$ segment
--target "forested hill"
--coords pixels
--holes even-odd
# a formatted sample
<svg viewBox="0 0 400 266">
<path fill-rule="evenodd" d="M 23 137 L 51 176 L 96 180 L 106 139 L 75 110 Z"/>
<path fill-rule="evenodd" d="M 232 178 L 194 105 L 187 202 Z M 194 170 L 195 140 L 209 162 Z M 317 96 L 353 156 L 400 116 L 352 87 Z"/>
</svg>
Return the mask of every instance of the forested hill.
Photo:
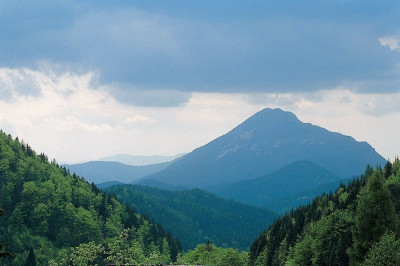
<svg viewBox="0 0 400 266">
<path fill-rule="evenodd" d="M 316 189 L 310 200 L 316 196 L 322 193 L 317 190 L 318 186 L 331 183 L 340 179 L 339 177 L 320 166 L 312 162 L 306 161 L 298 161 L 282 168 L 268 175 L 256 179 L 241 181 L 222 188 L 215 193 L 225 198 L 230 198 L 248 204 L 261 207 L 270 208 L 271 203 L 275 203 L 275 210 L 283 214 L 293 208 L 300 206 L 303 200 L 296 200 L 295 195 L 300 198 L 303 198 L 303 192 L 312 189 Z M 293 201 L 288 204 L 282 200 L 290 196 Z"/>
<path fill-rule="evenodd" d="M 55 161 L 49 162 L 47 157 L 43 154 L 38 155 L 26 144 L 0 131 L 0 202 L 5 212 L 0 218 L 0 242 L 5 243 L 4 250 L 14 253 L 15 257 L 1 258 L 0 265 L 25 265 L 28 259 L 28 265 L 32 265 L 30 260 L 35 260 L 38 265 L 92 265 L 97 264 L 102 266 L 106 262 L 121 264 L 126 263 L 136 264 L 145 263 L 169 263 L 176 260 L 178 253 L 181 249 L 179 240 L 174 239 L 171 234 L 167 234 L 160 225 L 150 222 L 127 205 L 121 203 L 114 197 L 101 192 L 95 185 L 87 183 L 83 178 L 69 174 L 65 168 L 59 166 Z"/>
<path fill-rule="evenodd" d="M 146 213 L 152 218 L 161 223 L 165 229 L 174 232 L 174 235 L 180 238 L 184 249 L 193 249 L 197 244 L 202 243 L 208 240 L 220 246 L 225 246 L 248 250 L 253 239 L 273 222 L 277 215 L 264 209 L 259 208 L 236 202 L 232 200 L 226 200 L 208 192 L 199 189 L 195 189 L 183 191 L 173 191 L 163 190 L 137 185 L 124 185 L 120 186 L 116 186 L 105 189 L 107 193 L 115 194 L 120 199 L 129 204 L 141 213 Z"/>
<path fill-rule="evenodd" d="M 368 165 L 364 174 L 359 179 L 355 179 L 347 185 L 342 184 L 336 192 L 316 198 L 309 205 L 299 208 L 274 222 L 268 229 L 255 239 L 250 249 L 250 265 L 257 265 L 400 265 L 399 217 L 400 213 L 400 163 L 397 157 L 392 165 L 389 160 L 383 169 L 379 168 L 374 170 Z"/>
</svg>

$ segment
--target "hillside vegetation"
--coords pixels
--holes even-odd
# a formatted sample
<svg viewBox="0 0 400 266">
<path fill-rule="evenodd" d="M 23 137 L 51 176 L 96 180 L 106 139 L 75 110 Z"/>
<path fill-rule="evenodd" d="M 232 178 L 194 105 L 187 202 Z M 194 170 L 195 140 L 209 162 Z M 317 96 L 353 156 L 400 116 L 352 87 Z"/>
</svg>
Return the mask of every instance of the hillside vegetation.
<svg viewBox="0 0 400 266">
<path fill-rule="evenodd" d="M 308 197 L 308 201 L 323 192 L 317 189 L 320 185 L 331 183 L 340 179 L 338 176 L 328 171 L 322 167 L 310 161 L 298 161 L 282 168 L 268 175 L 254 179 L 242 181 L 226 186 L 215 193 L 225 198 L 230 198 L 250 205 L 262 207 L 270 209 L 270 205 L 273 206 L 275 211 L 282 213 L 286 212 L 303 204 L 309 202 L 302 200 L 304 197 L 309 195 L 308 191 L 314 191 L 316 194 L 311 194 L 312 198 Z M 291 198 L 291 202 L 284 201 L 285 198 Z"/>
<path fill-rule="evenodd" d="M 85 179 L 71 174 L 64 168 L 59 166 L 55 161 L 49 162 L 47 157 L 43 154 L 38 155 L 26 144 L 0 131 L 0 202 L 5 212 L 0 219 L 0 242 L 5 243 L 4 247 L 0 245 L 0 254 L 4 254 L 3 249 L 11 252 L 15 255 L 0 259 L 0 265 L 23 265 L 32 260 L 36 261 L 38 265 L 91 265 L 95 264 L 102 265 L 106 262 L 117 263 L 168 263 L 175 261 L 181 249 L 180 241 L 167 234 L 160 225 L 150 222 L 127 205 L 121 203 L 114 197 L 101 192 L 95 185 L 87 183 Z"/>
<path fill-rule="evenodd" d="M 398 240 L 400 207 L 400 162 L 397 157 L 392 164 L 389 160 L 383 169 L 379 168 L 373 170 L 369 164 L 360 179 L 355 179 L 347 185 L 342 184 L 336 192 L 316 198 L 308 205 L 297 209 L 277 220 L 265 231 L 257 237 L 251 246 L 249 256 L 251 265 L 400 265 L 400 240 Z"/>
<path fill-rule="evenodd" d="M 136 185 L 122 185 L 120 186 L 115 186 L 105 189 L 106 193 L 115 194 L 121 200 L 127 203 L 141 213 L 145 213 L 160 223 L 165 229 L 174 233 L 174 235 L 180 238 L 184 249 L 193 249 L 197 244 L 209 241 L 223 247 L 231 247 L 246 251 L 254 238 L 272 223 L 277 216 L 275 213 L 233 201 L 220 198 L 215 195 L 200 189 L 195 189 L 183 191 L 171 191 L 158 189 Z"/>
</svg>

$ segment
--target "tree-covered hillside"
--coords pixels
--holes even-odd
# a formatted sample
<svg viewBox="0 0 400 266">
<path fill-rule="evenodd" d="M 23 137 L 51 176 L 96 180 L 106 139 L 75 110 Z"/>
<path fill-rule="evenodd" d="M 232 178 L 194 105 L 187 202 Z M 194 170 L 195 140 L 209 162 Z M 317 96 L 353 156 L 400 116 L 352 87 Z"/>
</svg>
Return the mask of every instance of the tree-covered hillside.
<svg viewBox="0 0 400 266">
<path fill-rule="evenodd" d="M 384 169 L 378 168 L 374 170 L 368 165 L 364 174 L 359 179 L 355 179 L 347 185 L 342 184 L 336 192 L 316 198 L 309 205 L 296 209 L 273 223 L 270 228 L 257 237 L 251 246 L 249 256 L 251 265 L 400 265 L 400 242 L 399 237 L 400 193 L 400 162 L 397 157 L 393 164 L 389 161 L 385 165 Z"/>
<path fill-rule="evenodd" d="M 230 200 L 225 200 L 201 189 L 195 189 L 183 191 L 171 191 L 158 189 L 136 185 L 123 185 L 105 189 L 106 193 L 114 194 L 123 201 L 129 204 L 139 212 L 148 214 L 152 218 L 159 222 L 165 229 L 172 232 L 181 239 L 184 249 L 193 249 L 198 243 L 203 243 L 208 240 L 220 246 L 237 248 L 243 250 L 247 250 L 254 238 L 261 232 L 270 225 L 277 216 L 273 213 L 260 208 L 250 206 Z"/>
<path fill-rule="evenodd" d="M 254 179 L 241 181 L 227 186 L 216 192 L 216 194 L 225 198 L 231 199 L 251 205 L 267 208 L 274 203 L 275 211 L 282 213 L 286 212 L 301 205 L 305 201 L 295 200 L 289 203 L 281 200 L 290 197 L 293 199 L 295 195 L 296 197 L 303 198 L 302 192 L 309 191 L 316 188 L 321 185 L 331 183 L 340 179 L 339 177 L 313 162 L 307 161 L 297 161 L 282 168 L 268 175 Z M 323 192 L 314 189 L 315 193 L 311 199 Z"/>
<path fill-rule="evenodd" d="M 26 144 L 0 131 L 0 203 L 5 212 L 0 221 L 0 242 L 5 244 L 4 249 L 13 253 L 15 256 L 0 259 L 0 265 L 24 265 L 27 261 L 35 261 L 39 265 L 92 265 L 96 263 L 103 266 L 105 262 L 116 263 L 168 263 L 176 260 L 181 247 L 179 241 L 173 238 L 171 234 L 167 234 L 160 225 L 150 222 L 127 205 L 121 203 L 114 197 L 101 192 L 95 185 L 91 185 L 82 178 L 71 174 L 64 168 L 59 166 L 55 161 L 49 162 L 47 157 L 43 154 L 38 155 Z"/>
</svg>

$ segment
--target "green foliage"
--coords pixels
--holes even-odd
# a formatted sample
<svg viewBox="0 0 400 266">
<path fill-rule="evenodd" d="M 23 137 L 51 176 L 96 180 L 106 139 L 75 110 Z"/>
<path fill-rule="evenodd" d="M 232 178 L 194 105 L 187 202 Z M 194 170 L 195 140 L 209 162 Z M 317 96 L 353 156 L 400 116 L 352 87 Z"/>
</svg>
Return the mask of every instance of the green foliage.
<svg viewBox="0 0 400 266">
<path fill-rule="evenodd" d="M 366 187 L 363 188 L 359 196 L 356 214 L 355 217 L 355 229 L 353 235 L 353 239 L 354 243 L 352 249 L 349 250 L 350 259 L 353 264 L 357 264 L 363 261 L 370 247 L 384 234 L 386 230 L 396 231 L 398 222 L 397 219 L 389 190 L 384 185 L 384 177 L 381 171 L 375 170 L 371 177 L 368 180 Z"/>
<path fill-rule="evenodd" d="M 312 248 L 313 244 L 313 238 L 311 235 L 307 234 L 306 235 L 300 242 L 296 243 L 296 247 L 295 245 L 293 260 L 294 264 L 301 265 L 312 265 L 313 257 L 314 253 Z"/>
<path fill-rule="evenodd" d="M 240 252 L 232 248 L 224 248 L 218 247 L 214 244 L 211 244 L 209 241 L 205 244 L 200 244 L 193 249 L 195 250 L 189 250 L 188 252 L 178 259 L 177 263 L 187 265 L 227 265 L 238 266 L 247 265 L 248 256 L 248 252 Z"/>
<path fill-rule="evenodd" d="M 72 265 L 98 265 L 99 260 L 104 253 L 104 248 L 102 244 L 100 244 L 96 245 L 95 242 L 88 242 L 90 243 L 85 243 L 81 244 L 77 247 L 71 248 L 70 261 Z"/>
<path fill-rule="evenodd" d="M 302 237 L 299 237 L 294 246 L 293 251 L 288 262 L 298 265 L 348 265 L 348 259 L 345 247 L 351 245 L 351 228 L 353 224 L 353 213 L 348 210 L 336 210 L 332 213 L 308 224 L 304 229 Z"/>
<path fill-rule="evenodd" d="M 29 254 L 25 264 L 25 266 L 33 266 L 37 265 L 36 263 L 36 259 L 35 254 L 33 248 L 31 248 L 29 252 Z"/>
<path fill-rule="evenodd" d="M 387 265 L 393 266 L 400 265 L 400 240 L 395 240 L 395 234 L 392 232 L 389 233 L 387 232 L 381 237 L 379 242 L 374 244 L 371 248 L 367 254 L 366 259 L 362 264 L 366 266 Z"/>
<path fill-rule="evenodd" d="M 392 241 L 398 227 L 397 217 L 400 213 L 400 163 L 397 157 L 393 163 L 387 164 L 383 170 L 379 168 L 373 170 L 371 166 L 367 165 L 365 172 L 359 179 L 355 179 L 347 185 L 342 185 L 333 193 L 315 198 L 309 205 L 293 210 L 281 218 L 276 220 L 270 227 L 255 239 L 250 249 L 249 256 L 251 265 L 338 265 L 359 264 L 364 261 L 370 265 L 383 265 L 376 260 L 397 252 L 392 251 L 399 247 Z M 381 237 L 387 230 L 392 231 L 389 242 L 389 236 Z M 394 260 L 386 260 L 391 265 L 397 265 L 390 262 Z"/>
<path fill-rule="evenodd" d="M 10 256 L 11 254 L 11 253 L 7 251 L 3 251 L 4 244 L 0 243 L 0 260 L 3 257 Z M 4 214 L 4 210 L 1 207 L 1 203 L 0 205 L 0 216 Z"/>
<path fill-rule="evenodd" d="M 183 191 L 170 191 L 135 185 L 125 185 L 121 186 L 116 186 L 105 189 L 105 192 L 116 195 L 121 200 L 129 204 L 141 213 L 145 213 L 161 223 L 166 230 L 174 232 L 175 235 L 181 239 L 183 246 L 186 250 L 192 249 L 199 243 L 201 243 L 208 239 L 220 246 L 237 248 L 241 250 L 247 250 L 253 238 L 271 223 L 276 216 L 274 213 L 255 207 L 250 206 L 230 200 L 225 200 L 210 193 L 199 189 L 195 189 Z"/>
<path fill-rule="evenodd" d="M 181 250 L 177 240 L 170 235 L 167 241 L 167 235 L 160 225 L 151 223 L 128 206 L 121 203 L 114 197 L 101 192 L 95 185 L 88 184 L 85 179 L 69 173 L 67 169 L 58 165 L 55 160 L 50 163 L 44 154 L 37 155 L 29 146 L 0 131 L 0 201 L 8 215 L 0 219 L 0 239 L 7 243 L 7 249 L 16 254 L 15 258 L 5 258 L 0 261 L 0 265 L 23 265 L 34 254 L 28 251 L 34 246 L 34 253 L 38 265 L 45 265 L 51 263 L 55 265 L 65 265 L 69 263 L 81 265 L 97 263 L 104 264 L 105 254 L 98 255 L 95 247 L 107 247 L 116 241 L 123 231 L 128 228 L 133 232 L 131 238 L 139 244 L 137 246 L 146 258 L 157 255 L 157 262 L 168 263 L 175 260 Z M 174 257 L 170 254 L 174 245 Z M 89 252 L 92 247 L 95 253 Z M 97 254 L 98 258 L 93 257 Z"/>
</svg>

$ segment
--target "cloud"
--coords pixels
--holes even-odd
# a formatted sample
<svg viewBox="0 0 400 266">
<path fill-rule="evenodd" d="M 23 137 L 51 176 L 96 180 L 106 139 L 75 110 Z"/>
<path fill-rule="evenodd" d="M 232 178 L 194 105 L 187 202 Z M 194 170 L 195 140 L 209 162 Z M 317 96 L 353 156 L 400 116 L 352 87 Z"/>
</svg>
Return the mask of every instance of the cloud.
<svg viewBox="0 0 400 266">
<path fill-rule="evenodd" d="M 400 111 L 398 105 L 400 98 L 399 92 L 381 94 L 373 93 L 359 93 L 352 88 L 338 87 L 332 90 L 325 90 L 302 92 L 271 93 L 267 92 L 241 93 L 192 93 L 190 98 L 183 104 L 173 107 L 154 107 L 124 104 L 114 98 L 109 91 L 101 88 L 93 89 L 92 86 L 96 73 L 77 74 L 67 73 L 62 74 L 25 69 L 32 79 L 36 80 L 41 92 L 38 96 L 17 97 L 12 101 L 0 101 L 0 127 L 10 133 L 23 139 L 39 152 L 45 152 L 50 157 L 62 161 L 77 162 L 120 153 L 140 155 L 150 155 L 154 154 L 171 155 L 190 151 L 224 134 L 264 107 L 277 107 L 293 112 L 303 121 L 319 125 L 330 130 L 353 136 L 358 140 L 367 141 L 386 157 L 395 155 L 400 146 L 392 142 L 399 130 Z M 1 81 L 7 81 L 23 70 L 19 69 L 3 69 L 0 72 Z"/>
<path fill-rule="evenodd" d="M 136 116 L 126 118 L 124 121 L 125 124 L 134 124 L 138 122 L 154 122 L 154 120 L 148 117 L 140 115 L 134 115 Z"/>
<path fill-rule="evenodd" d="M 43 122 L 50 124 L 55 128 L 58 130 L 63 131 L 69 131 L 80 130 L 88 132 L 93 132 L 104 133 L 104 131 L 109 131 L 113 129 L 112 126 L 105 124 L 86 123 L 79 120 L 79 118 L 72 116 L 67 115 L 63 118 L 51 118 Z"/>
<path fill-rule="evenodd" d="M 388 37 L 383 37 L 378 39 L 381 45 L 383 46 L 387 46 L 393 51 L 400 51 L 400 41 L 398 37 L 392 36 L 386 36 Z"/>
<path fill-rule="evenodd" d="M 13 97 L 13 91 L 11 90 L 9 85 L 1 78 L 0 79 L 0 101 L 10 101 Z"/>
<path fill-rule="evenodd" d="M 35 78 L 32 74 L 30 70 L 24 69 L 17 70 L 5 69 L 0 69 L 0 101 L 11 101 L 20 96 L 25 97 L 31 96 L 36 97 L 40 96 L 41 90 Z"/>
<path fill-rule="evenodd" d="M 140 3 L 120 2 L 116 3 L 76 1 L 64 1 L 50 2 L 43 1 L 39 3 L 22 2 L 18 4 L 2 3 L 2 15 L 0 21 L 0 34 L 5 37 L 0 48 L 0 65 L 4 67 L 39 69 L 41 61 L 60 66 L 60 72 L 97 73 L 99 85 L 103 86 L 118 83 L 121 90 L 134 93 L 115 92 L 114 97 L 120 101 L 128 99 L 136 104 L 146 105 L 175 106 L 187 102 L 189 95 L 178 95 L 174 92 L 273 92 L 277 93 L 331 89 L 349 83 L 367 84 L 363 81 L 379 82 L 399 79 L 398 65 L 400 54 L 393 55 L 376 40 L 382 36 L 391 36 L 400 26 L 392 21 L 397 21 L 399 1 L 388 1 L 384 6 L 378 1 L 371 1 L 368 5 L 342 2 L 300 3 L 292 1 L 283 4 L 279 1 L 255 1 L 252 5 L 236 2 L 229 5 L 212 1 L 185 1 L 173 6 L 162 2 Z M 358 86 L 358 91 L 399 91 L 398 86 L 386 86 L 382 88 Z M 169 99 L 165 103 L 153 95 L 168 91 L 175 95 L 177 100 Z M 138 93 L 138 88 L 143 92 L 140 97 L 132 96 Z"/>
<path fill-rule="evenodd" d="M 153 1 L 118 2 L 102 1 L 43 1 L 39 2 L 23 1 L 0 1 L 0 126 L 25 139 L 35 148 L 61 160 L 74 161 L 96 158 L 118 153 L 128 153 L 141 155 L 162 154 L 175 154 L 189 151 L 221 135 L 264 107 L 278 107 L 294 112 L 303 120 L 368 141 L 387 157 L 400 149 L 392 140 L 397 138 L 399 116 L 400 66 L 398 13 L 400 1 L 370 1 L 366 3 L 335 1 L 310 2 L 288 1 L 252 1 L 252 5 L 238 0 L 227 5 L 225 1 Z"/>
<path fill-rule="evenodd" d="M 177 106 L 181 105 L 185 103 L 189 100 L 191 96 L 190 92 L 181 91 L 170 89 L 172 90 L 168 90 L 154 89 L 156 90 L 138 88 L 132 89 L 122 88 L 117 85 L 109 85 L 102 88 L 108 91 L 115 99 L 122 103 L 137 106 L 162 107 L 168 107 Z"/>
</svg>

